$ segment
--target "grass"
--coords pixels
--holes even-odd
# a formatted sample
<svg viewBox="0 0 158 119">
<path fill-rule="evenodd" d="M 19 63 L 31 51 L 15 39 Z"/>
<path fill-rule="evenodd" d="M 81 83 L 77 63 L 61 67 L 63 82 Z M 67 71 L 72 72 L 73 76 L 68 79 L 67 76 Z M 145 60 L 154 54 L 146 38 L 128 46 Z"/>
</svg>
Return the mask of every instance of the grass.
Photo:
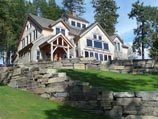
<svg viewBox="0 0 158 119">
<path fill-rule="evenodd" d="M 40 97 L 28 92 L 15 89 L 5 86 L 1 85 L 0 88 L 0 119 L 110 119 L 103 116 L 101 116 L 84 112 L 79 109 L 74 108 L 63 104 L 58 102 L 56 102 L 41 98 Z"/>
<path fill-rule="evenodd" d="M 79 80 L 84 82 L 88 82 L 91 84 L 89 85 L 100 87 L 104 87 L 105 90 L 110 91 L 122 92 L 123 91 L 145 91 L 158 90 L 158 75 L 154 75 L 144 74 L 140 75 L 136 74 L 123 74 L 106 71 L 90 70 L 67 70 L 63 69 L 65 70 L 60 70 L 66 72 L 69 77 L 74 80 Z"/>
</svg>

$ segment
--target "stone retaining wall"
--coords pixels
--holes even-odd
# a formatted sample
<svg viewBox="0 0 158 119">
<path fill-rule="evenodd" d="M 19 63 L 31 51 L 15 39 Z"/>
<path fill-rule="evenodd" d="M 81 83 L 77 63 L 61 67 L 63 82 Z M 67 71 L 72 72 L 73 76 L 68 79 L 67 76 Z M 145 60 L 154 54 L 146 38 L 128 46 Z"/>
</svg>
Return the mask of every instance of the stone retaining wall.
<svg viewBox="0 0 158 119">
<path fill-rule="evenodd" d="M 99 87 L 93 87 L 89 85 L 89 83 L 71 80 L 70 78 L 65 75 L 67 74 L 63 72 L 59 72 L 55 69 L 34 67 L 27 68 L 23 68 L 17 67 L 13 69 L 15 70 L 8 68 L 1 70 L 0 77 L 0 82 L 3 83 L 7 84 L 12 87 L 30 91 L 44 98 L 50 99 L 53 100 L 62 101 L 73 106 L 81 108 L 86 111 L 99 114 L 111 116 L 114 119 L 158 119 L 158 91 L 152 91 L 146 92 L 142 91 L 138 92 L 106 92 L 103 88 Z"/>
</svg>

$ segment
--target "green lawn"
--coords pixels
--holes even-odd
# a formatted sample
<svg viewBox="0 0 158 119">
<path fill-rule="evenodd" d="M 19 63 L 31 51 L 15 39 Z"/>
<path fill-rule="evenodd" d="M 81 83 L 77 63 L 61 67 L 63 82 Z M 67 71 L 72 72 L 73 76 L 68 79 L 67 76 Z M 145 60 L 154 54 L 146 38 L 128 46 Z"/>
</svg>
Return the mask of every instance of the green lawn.
<svg viewBox="0 0 158 119">
<path fill-rule="evenodd" d="M 56 102 L 41 98 L 40 97 L 35 95 L 28 92 L 23 91 L 15 89 L 5 86 L 0 86 L 0 119 L 110 119 L 105 117 L 97 115 L 84 112 L 79 109 L 74 108 L 69 106 L 67 106 L 58 102 Z"/>
<path fill-rule="evenodd" d="M 67 75 L 71 77 L 71 79 L 76 80 L 80 80 L 84 82 L 88 82 L 93 86 L 100 86 L 104 87 L 105 90 L 110 91 L 115 91 L 119 92 L 124 91 L 145 91 L 154 90 L 158 90 L 158 75 L 152 75 L 144 74 L 140 75 L 132 74 L 123 74 L 106 71 L 90 70 L 62 70 L 60 71 L 64 71 L 68 74 Z"/>
</svg>

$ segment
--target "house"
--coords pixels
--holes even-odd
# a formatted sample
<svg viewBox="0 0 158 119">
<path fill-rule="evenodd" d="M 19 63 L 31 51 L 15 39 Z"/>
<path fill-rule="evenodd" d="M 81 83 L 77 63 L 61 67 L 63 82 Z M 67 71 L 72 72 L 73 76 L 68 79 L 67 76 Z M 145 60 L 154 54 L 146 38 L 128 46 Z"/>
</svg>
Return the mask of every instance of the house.
<svg viewBox="0 0 158 119">
<path fill-rule="evenodd" d="M 19 39 L 16 57 L 14 61 L 15 62 L 24 63 L 33 62 L 37 62 L 40 60 L 46 60 L 57 61 L 65 59 L 81 57 L 94 57 L 98 60 L 103 61 L 108 61 L 119 57 L 119 59 L 127 59 L 127 53 L 128 47 L 124 45 L 123 41 L 122 41 L 118 35 L 117 35 L 110 37 L 104 30 L 97 22 L 90 25 L 88 21 L 82 18 L 78 17 L 74 14 L 73 15 L 67 14 L 62 15 L 60 19 L 56 21 L 29 14 L 25 24 L 24 25 L 21 35 Z M 118 56 L 116 55 L 116 51 L 124 54 Z M 117 46 L 117 50 L 116 49 Z"/>
<path fill-rule="evenodd" d="M 128 59 L 128 47 L 126 45 L 125 46 L 123 41 L 118 35 L 114 34 L 115 35 L 111 36 L 111 39 L 114 43 L 114 48 L 115 46 L 114 51 L 114 59 L 120 59 L 118 60 L 124 59 Z"/>
</svg>

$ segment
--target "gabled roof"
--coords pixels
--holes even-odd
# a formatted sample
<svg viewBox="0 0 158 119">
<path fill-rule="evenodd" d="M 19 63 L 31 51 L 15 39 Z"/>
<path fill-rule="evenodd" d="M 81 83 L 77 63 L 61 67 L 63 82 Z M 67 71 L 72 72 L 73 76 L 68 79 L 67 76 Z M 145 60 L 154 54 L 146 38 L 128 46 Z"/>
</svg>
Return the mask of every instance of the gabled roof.
<svg viewBox="0 0 158 119">
<path fill-rule="evenodd" d="M 53 26 L 60 22 L 62 22 L 65 26 L 66 27 L 70 30 L 69 26 L 63 21 L 64 20 L 60 18 L 59 20 L 55 21 L 53 22 L 55 23 L 50 24 L 49 27 Z"/>
<path fill-rule="evenodd" d="M 96 26 L 98 26 L 103 32 L 111 42 L 113 44 L 114 44 L 110 37 L 101 26 L 98 22 L 96 22 L 92 24 L 80 33 L 80 37 L 82 37 L 86 34 Z"/>
<path fill-rule="evenodd" d="M 49 40 L 47 40 L 47 43 L 51 44 L 49 43 L 51 42 L 58 38 L 58 37 L 62 37 L 72 48 L 73 46 L 73 45 L 69 39 L 64 35 L 62 33 L 58 33 L 58 34 L 49 38 Z"/>
<path fill-rule="evenodd" d="M 111 36 L 110 37 L 113 42 L 116 37 L 117 37 L 123 45 L 123 43 L 124 43 L 122 39 L 116 34 L 115 34 Z"/>
<path fill-rule="evenodd" d="M 111 36 L 110 37 L 113 42 L 116 37 L 120 40 L 121 44 L 122 42 L 122 46 L 123 48 L 127 48 L 129 47 L 125 45 L 123 41 L 119 36 L 120 35 L 115 34 Z"/>
<path fill-rule="evenodd" d="M 62 17 L 71 18 L 75 19 L 76 20 L 82 21 L 88 23 L 90 23 L 88 21 L 80 17 L 69 14 L 63 14 Z"/>
<path fill-rule="evenodd" d="M 29 19 L 30 19 L 36 24 L 42 28 L 50 29 L 49 26 L 51 24 L 55 23 L 55 21 L 53 20 L 49 20 L 51 19 L 43 18 L 38 16 L 32 15 L 34 14 L 29 14 Z"/>
</svg>

